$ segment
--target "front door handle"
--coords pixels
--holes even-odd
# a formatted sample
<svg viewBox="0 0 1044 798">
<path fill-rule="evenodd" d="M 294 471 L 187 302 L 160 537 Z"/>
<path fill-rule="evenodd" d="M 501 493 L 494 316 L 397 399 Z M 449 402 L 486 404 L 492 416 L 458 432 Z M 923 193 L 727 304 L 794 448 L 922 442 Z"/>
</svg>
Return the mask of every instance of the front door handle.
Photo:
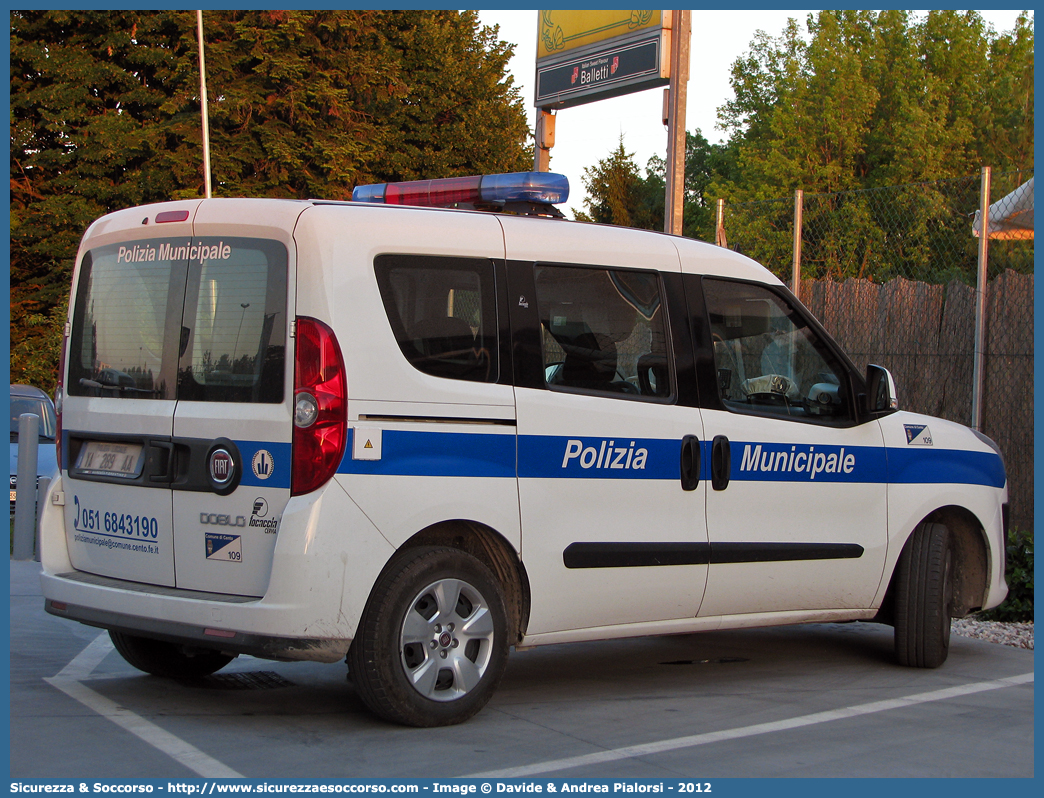
<svg viewBox="0 0 1044 798">
<path fill-rule="evenodd" d="M 731 472 L 731 446 L 728 438 L 723 435 L 717 435 L 713 440 L 711 457 L 712 485 L 713 489 L 719 491 L 725 490 L 729 484 Z"/>
<path fill-rule="evenodd" d="M 700 445 L 699 439 L 693 435 L 687 435 L 682 439 L 681 454 L 681 482 L 683 490 L 688 491 L 695 490 L 699 483 L 701 462 Z"/>
</svg>

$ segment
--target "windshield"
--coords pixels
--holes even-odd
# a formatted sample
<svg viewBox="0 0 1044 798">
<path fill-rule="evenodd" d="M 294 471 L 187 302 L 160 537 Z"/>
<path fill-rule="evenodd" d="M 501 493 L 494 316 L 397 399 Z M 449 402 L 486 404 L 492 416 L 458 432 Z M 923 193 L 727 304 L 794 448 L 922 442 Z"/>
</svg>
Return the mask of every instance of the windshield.
<svg viewBox="0 0 1044 798">
<path fill-rule="evenodd" d="M 42 398 L 11 395 L 10 399 L 11 441 L 17 441 L 20 415 L 27 413 L 37 415 L 40 419 L 39 436 L 41 440 L 55 440 L 56 422 L 55 412 L 50 402 Z"/>
</svg>

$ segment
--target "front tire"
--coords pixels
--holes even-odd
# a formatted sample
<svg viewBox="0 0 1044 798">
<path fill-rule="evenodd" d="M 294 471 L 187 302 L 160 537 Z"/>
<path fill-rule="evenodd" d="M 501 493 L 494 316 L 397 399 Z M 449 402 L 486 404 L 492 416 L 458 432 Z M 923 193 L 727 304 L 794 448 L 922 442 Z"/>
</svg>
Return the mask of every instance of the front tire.
<svg viewBox="0 0 1044 798">
<path fill-rule="evenodd" d="M 115 648 L 128 663 L 137 669 L 156 676 L 175 679 L 187 679 L 198 678 L 209 675 L 219 670 L 233 660 L 235 656 L 208 649 L 192 649 L 172 643 L 137 636 L 110 630 L 109 635 Z"/>
<path fill-rule="evenodd" d="M 479 560 L 454 548 L 410 549 L 395 559 L 376 582 L 348 656 L 349 675 L 362 701 L 376 714 L 389 721 L 417 727 L 452 725 L 470 718 L 485 706 L 503 675 L 509 649 L 505 606 L 501 588 L 492 574 Z"/>
<path fill-rule="evenodd" d="M 951 621 L 950 604 L 952 594 L 953 558 L 948 529 L 942 524 L 925 522 L 919 526 L 906 544 L 900 556 L 897 573 L 894 635 L 896 655 L 900 664 L 913 667 L 936 668 L 943 664 L 948 654 Z"/>
</svg>

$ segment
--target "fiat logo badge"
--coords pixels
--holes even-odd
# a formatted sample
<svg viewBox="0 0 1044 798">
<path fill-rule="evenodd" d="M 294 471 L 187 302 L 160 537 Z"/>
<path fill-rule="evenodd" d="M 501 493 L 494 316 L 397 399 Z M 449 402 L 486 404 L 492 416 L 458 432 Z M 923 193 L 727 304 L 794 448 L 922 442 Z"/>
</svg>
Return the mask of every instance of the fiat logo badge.
<svg viewBox="0 0 1044 798">
<path fill-rule="evenodd" d="M 226 449 L 218 448 L 211 453 L 208 467 L 210 476 L 214 483 L 221 485 L 227 484 L 232 479 L 234 472 L 234 461 L 232 456 Z"/>
</svg>

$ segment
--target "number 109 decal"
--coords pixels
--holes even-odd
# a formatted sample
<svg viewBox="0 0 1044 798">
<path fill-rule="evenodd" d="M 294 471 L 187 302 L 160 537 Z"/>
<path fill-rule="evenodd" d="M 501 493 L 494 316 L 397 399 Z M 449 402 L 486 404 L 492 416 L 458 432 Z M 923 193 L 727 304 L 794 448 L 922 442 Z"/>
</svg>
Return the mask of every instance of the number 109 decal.
<svg viewBox="0 0 1044 798">
<path fill-rule="evenodd" d="M 230 562 L 242 562 L 242 536 L 208 532 L 205 536 L 206 556 L 207 560 L 216 560 Z"/>
</svg>

